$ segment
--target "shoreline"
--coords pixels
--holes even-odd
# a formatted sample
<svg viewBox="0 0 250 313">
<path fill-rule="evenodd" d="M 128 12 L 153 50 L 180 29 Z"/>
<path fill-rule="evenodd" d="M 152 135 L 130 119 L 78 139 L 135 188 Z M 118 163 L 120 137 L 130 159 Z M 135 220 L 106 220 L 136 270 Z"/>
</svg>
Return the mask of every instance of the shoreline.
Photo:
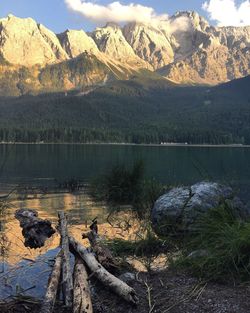
<svg viewBox="0 0 250 313">
<path fill-rule="evenodd" d="M 213 144 L 193 144 L 177 143 L 155 144 L 149 144 L 143 143 L 139 144 L 131 143 L 114 143 L 110 142 L 104 143 L 93 142 L 89 143 L 70 143 L 64 142 L 58 143 L 32 142 L 0 142 L 0 145 L 96 145 L 117 146 L 130 146 L 161 147 L 199 147 L 204 148 L 202 147 L 213 148 L 250 148 L 250 145 L 236 144 L 217 144 L 219 145 Z"/>
</svg>

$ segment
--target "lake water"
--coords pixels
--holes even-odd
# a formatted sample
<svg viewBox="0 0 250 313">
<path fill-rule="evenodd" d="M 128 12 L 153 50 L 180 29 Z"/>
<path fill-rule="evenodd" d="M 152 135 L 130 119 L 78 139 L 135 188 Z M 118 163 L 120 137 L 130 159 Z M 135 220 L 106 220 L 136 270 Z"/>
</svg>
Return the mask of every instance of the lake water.
<svg viewBox="0 0 250 313">
<path fill-rule="evenodd" d="M 115 164 L 124 163 L 130 166 L 136 160 L 144 160 L 148 177 L 153 177 L 164 183 L 171 184 L 188 184 L 206 179 L 228 183 L 244 185 L 250 183 L 250 148 L 238 147 L 200 147 L 178 146 L 164 146 L 108 145 L 0 145 L 0 183 L 7 184 L 50 184 L 54 179 L 61 180 L 76 178 L 88 182 L 92 178 L 104 173 Z"/>
<path fill-rule="evenodd" d="M 116 164 L 126 164 L 130 166 L 137 160 L 143 160 L 145 164 L 147 177 L 154 178 L 165 184 L 172 185 L 190 184 L 206 179 L 232 185 L 246 202 L 249 201 L 250 173 L 250 148 L 244 147 L 206 147 L 172 146 L 98 145 L 37 145 L 22 144 L 18 145 L 0 145 L 0 193 L 3 194 L 19 185 L 23 186 L 34 187 L 40 186 L 53 187 L 56 181 L 62 181 L 72 178 L 77 178 L 88 184 L 95 177 L 105 173 Z M 96 203 L 83 193 L 63 193 L 41 194 L 32 192 L 24 198 L 16 194 L 12 197 L 5 210 L 0 213 L 0 285 L 4 286 L 0 291 L 0 298 L 4 298 L 17 293 L 16 286 L 27 295 L 42 296 L 44 292 L 50 270 L 47 260 L 55 255 L 59 240 L 57 234 L 48 240 L 44 248 L 33 250 L 24 248 L 21 230 L 17 221 L 14 217 L 15 210 L 24 207 L 35 209 L 39 212 L 39 217 L 50 219 L 55 227 L 57 220 L 57 211 L 63 209 L 69 214 L 70 231 L 77 239 L 81 241 L 81 233 L 86 230 L 92 218 L 97 216 L 100 224 L 100 233 L 109 237 L 127 238 L 132 235 L 118 227 L 114 227 L 106 221 L 107 211 L 104 203 Z M 2 284 L 8 278 L 8 287 Z M 30 277 L 34 277 L 34 281 L 30 281 Z M 43 273 L 41 278 L 39 273 Z"/>
</svg>

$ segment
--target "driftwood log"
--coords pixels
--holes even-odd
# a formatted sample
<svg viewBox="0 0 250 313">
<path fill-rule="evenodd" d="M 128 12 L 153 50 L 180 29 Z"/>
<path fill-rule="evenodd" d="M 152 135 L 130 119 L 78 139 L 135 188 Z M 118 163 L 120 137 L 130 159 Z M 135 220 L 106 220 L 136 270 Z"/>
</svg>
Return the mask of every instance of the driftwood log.
<svg viewBox="0 0 250 313">
<path fill-rule="evenodd" d="M 41 308 L 40 313 L 49 313 L 53 312 L 53 308 L 56 300 L 57 292 L 60 278 L 62 261 L 62 252 L 60 249 L 60 251 L 57 255 L 50 278 L 47 289 L 45 297 Z"/>
<path fill-rule="evenodd" d="M 50 221 L 41 219 L 38 217 L 38 213 L 34 210 L 28 209 L 20 209 L 15 212 L 15 217 L 19 220 L 21 228 L 22 228 L 22 233 L 25 239 L 24 245 L 27 247 L 33 248 L 35 249 L 44 246 L 45 241 L 52 236 L 55 232 L 55 231 L 52 227 Z"/>
<path fill-rule="evenodd" d="M 111 252 L 108 248 L 108 247 L 104 245 L 99 236 L 98 233 L 97 219 L 95 218 L 90 226 L 90 231 L 82 234 L 82 238 L 85 239 L 87 238 L 91 246 L 93 251 L 97 258 L 98 262 L 106 268 L 108 269 L 111 267 L 116 267 L 116 263 L 114 258 Z"/>
<path fill-rule="evenodd" d="M 65 305 L 69 307 L 72 306 L 73 298 L 73 281 L 71 269 L 70 265 L 70 261 L 69 242 L 68 235 L 67 222 L 66 217 L 63 211 L 59 211 L 61 212 L 58 212 L 59 220 L 59 228 L 61 236 L 61 240 L 62 256 L 63 260 L 62 267 L 62 288 L 64 300 Z"/>
<path fill-rule="evenodd" d="M 92 304 L 90 290 L 88 280 L 88 275 L 84 264 L 83 261 L 80 257 L 76 256 L 75 258 L 74 275 L 73 301 L 73 313 L 93 313 L 93 309 Z"/>
<path fill-rule="evenodd" d="M 107 287 L 117 294 L 125 300 L 136 305 L 138 301 L 138 299 L 134 290 L 134 289 L 130 287 L 125 283 L 107 271 L 96 259 L 93 253 L 91 253 L 82 245 L 72 237 L 69 237 L 69 242 L 71 247 L 73 251 L 81 257 L 84 261 L 93 274 Z"/>
</svg>

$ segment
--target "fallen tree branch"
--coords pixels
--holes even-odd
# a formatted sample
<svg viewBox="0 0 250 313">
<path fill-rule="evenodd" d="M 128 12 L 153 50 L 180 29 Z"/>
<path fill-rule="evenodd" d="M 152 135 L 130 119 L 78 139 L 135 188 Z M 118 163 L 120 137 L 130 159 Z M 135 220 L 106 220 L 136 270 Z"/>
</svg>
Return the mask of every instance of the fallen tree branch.
<svg viewBox="0 0 250 313">
<path fill-rule="evenodd" d="M 98 232 L 97 219 L 95 218 L 90 226 L 90 231 L 82 234 L 82 238 L 84 239 L 88 239 L 93 251 L 97 258 L 98 262 L 106 268 L 115 267 L 116 267 L 116 263 L 114 258 L 110 250 L 102 243 L 98 234 Z"/>
<path fill-rule="evenodd" d="M 125 300 L 134 304 L 138 304 L 138 299 L 135 292 L 133 288 L 130 287 L 125 283 L 107 271 L 96 259 L 92 253 L 91 253 L 82 245 L 72 237 L 69 237 L 69 242 L 74 252 L 80 256 L 84 261 L 89 268 L 102 283 Z"/>
<path fill-rule="evenodd" d="M 61 237 L 61 244 L 63 261 L 62 266 L 62 288 L 64 300 L 65 305 L 69 307 L 72 306 L 73 298 L 73 281 L 70 264 L 69 239 L 68 241 L 68 237 L 67 222 L 65 215 L 63 211 L 59 211 L 61 212 L 58 212 L 59 220 L 59 226 Z"/>
<path fill-rule="evenodd" d="M 48 285 L 45 297 L 41 308 L 40 313 L 49 313 L 53 312 L 54 304 L 55 304 L 58 287 L 60 278 L 62 261 L 62 251 L 60 250 L 61 251 L 57 254 L 53 268 Z"/>
<path fill-rule="evenodd" d="M 74 278 L 73 299 L 73 313 L 93 313 L 93 309 L 91 300 L 91 296 L 88 281 L 88 275 L 84 264 L 81 258 L 77 256 L 76 256 L 75 260 L 74 273 Z"/>
</svg>

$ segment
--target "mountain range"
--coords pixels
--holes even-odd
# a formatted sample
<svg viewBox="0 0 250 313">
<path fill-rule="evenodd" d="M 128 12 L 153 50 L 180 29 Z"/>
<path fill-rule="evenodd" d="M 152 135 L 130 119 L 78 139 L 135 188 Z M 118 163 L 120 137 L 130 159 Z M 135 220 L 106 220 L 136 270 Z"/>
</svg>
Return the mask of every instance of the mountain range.
<svg viewBox="0 0 250 313">
<path fill-rule="evenodd" d="M 30 18 L 23 19 L 10 15 L 0 20 L 0 96 L 16 96 L 52 92 L 67 92 L 73 90 L 85 93 L 93 88 L 100 87 L 110 82 L 133 79 L 133 77 L 148 77 L 151 81 L 164 82 L 168 85 L 214 85 L 250 75 L 250 26 L 242 27 L 213 27 L 205 19 L 194 12 L 178 12 L 167 20 L 157 23 L 146 24 L 134 22 L 121 26 L 109 22 L 105 27 L 98 27 L 92 32 L 87 33 L 82 30 L 67 30 L 60 34 L 56 34 Z"/>
</svg>

